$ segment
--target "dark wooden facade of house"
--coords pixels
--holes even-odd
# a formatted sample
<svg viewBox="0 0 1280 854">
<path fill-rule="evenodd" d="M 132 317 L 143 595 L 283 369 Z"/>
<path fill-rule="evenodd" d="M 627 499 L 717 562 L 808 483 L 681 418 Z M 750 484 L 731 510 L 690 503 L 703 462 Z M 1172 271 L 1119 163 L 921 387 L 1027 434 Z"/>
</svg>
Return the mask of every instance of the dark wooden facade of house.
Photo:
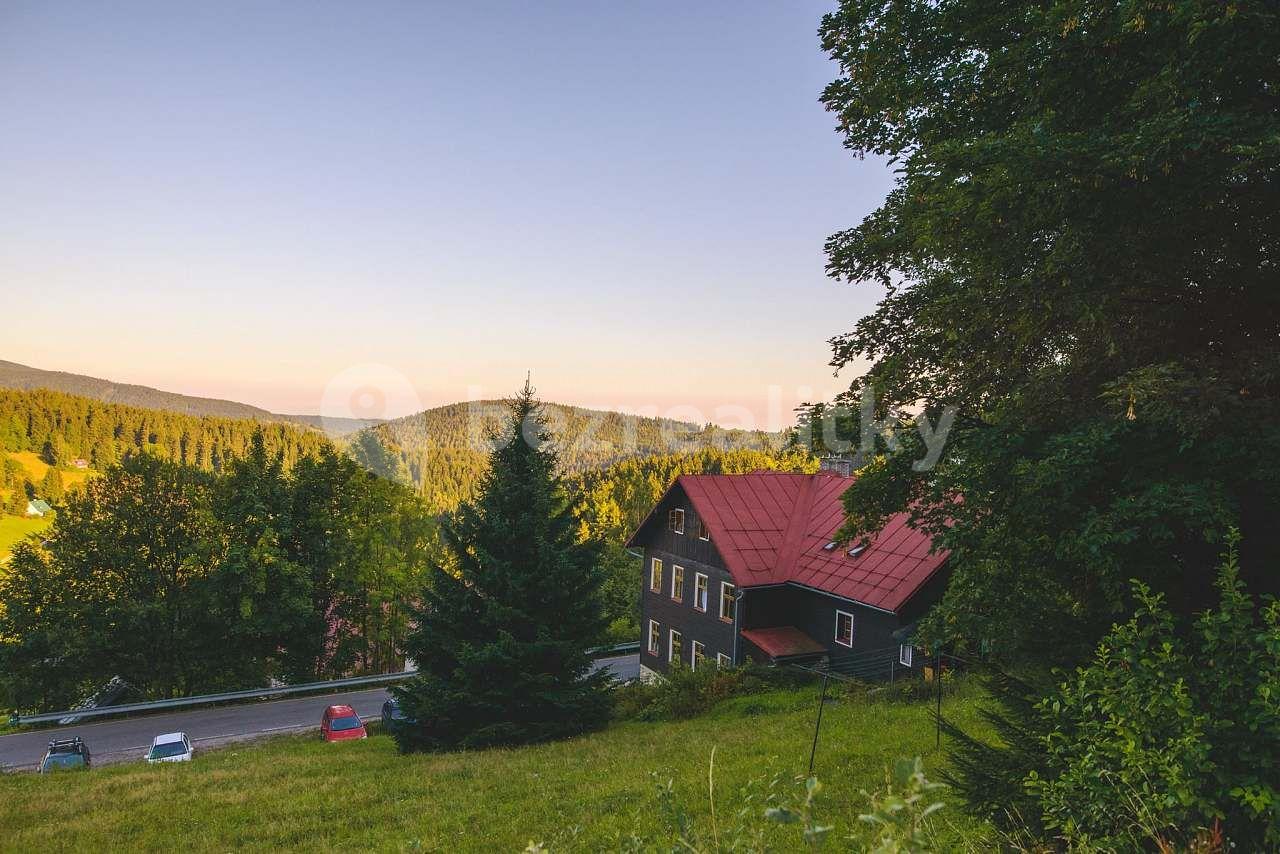
<svg viewBox="0 0 1280 854">
<path fill-rule="evenodd" d="M 654 672 L 665 673 L 676 654 L 685 666 L 694 666 L 694 642 L 701 644 L 703 656 L 712 661 L 737 662 L 736 604 L 740 591 L 712 542 L 699 536 L 700 519 L 688 504 L 682 490 L 669 490 L 651 518 L 654 523 L 643 551 L 643 570 L 641 606 L 641 664 Z M 678 533 L 669 526 L 669 510 L 684 510 L 684 533 Z M 735 614 L 726 619 L 721 618 L 721 604 L 725 591 L 734 595 Z M 699 575 L 706 579 L 705 603 L 699 601 Z M 671 633 L 679 633 L 681 650 L 673 655 Z M 657 628 L 657 645 L 651 644 L 651 625 Z M 672 592 L 678 572 L 681 583 Z M 659 582 L 655 591 L 653 582 L 656 574 Z"/>
<path fill-rule="evenodd" d="M 849 481 L 833 483 L 831 474 L 791 475 L 763 473 L 748 475 L 705 475 L 680 478 L 666 493 L 628 543 L 642 557 L 641 658 L 643 677 L 665 674 L 676 661 L 689 668 L 718 663 L 809 661 L 895 647 L 902 640 L 899 632 L 919 618 L 940 596 L 946 579 L 944 555 L 933 554 L 926 538 L 897 524 L 888 537 L 877 536 L 865 550 L 835 553 L 828 540 L 844 517 L 830 506 Z"/>
</svg>

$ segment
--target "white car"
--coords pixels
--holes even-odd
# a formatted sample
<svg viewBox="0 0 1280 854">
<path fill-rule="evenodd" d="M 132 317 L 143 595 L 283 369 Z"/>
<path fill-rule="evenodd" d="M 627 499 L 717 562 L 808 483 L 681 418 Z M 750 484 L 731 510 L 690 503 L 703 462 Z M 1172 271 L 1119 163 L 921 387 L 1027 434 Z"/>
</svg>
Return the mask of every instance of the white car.
<svg viewBox="0 0 1280 854">
<path fill-rule="evenodd" d="M 156 736 L 146 756 L 147 763 L 176 762 L 182 762 L 191 761 L 193 754 L 193 748 L 187 735 L 183 731 Z"/>
</svg>

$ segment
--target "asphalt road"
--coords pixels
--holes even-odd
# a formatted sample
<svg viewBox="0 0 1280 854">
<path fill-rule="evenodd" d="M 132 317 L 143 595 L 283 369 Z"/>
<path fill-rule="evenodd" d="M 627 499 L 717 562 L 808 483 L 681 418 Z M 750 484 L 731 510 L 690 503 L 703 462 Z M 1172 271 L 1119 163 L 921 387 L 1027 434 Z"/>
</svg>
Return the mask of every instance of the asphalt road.
<svg viewBox="0 0 1280 854">
<path fill-rule="evenodd" d="M 141 759 L 156 735 L 177 731 L 187 732 L 198 754 L 201 749 L 276 733 L 318 728 L 323 709 L 332 704 L 349 704 L 366 720 L 379 718 L 382 704 L 388 696 L 386 688 L 380 688 L 152 715 L 80 724 L 0 736 L 0 770 L 34 770 L 50 739 L 80 736 L 90 749 L 95 764 Z M 597 660 L 596 666 L 610 669 L 619 680 L 635 679 L 639 674 L 639 655 L 632 655 Z"/>
</svg>

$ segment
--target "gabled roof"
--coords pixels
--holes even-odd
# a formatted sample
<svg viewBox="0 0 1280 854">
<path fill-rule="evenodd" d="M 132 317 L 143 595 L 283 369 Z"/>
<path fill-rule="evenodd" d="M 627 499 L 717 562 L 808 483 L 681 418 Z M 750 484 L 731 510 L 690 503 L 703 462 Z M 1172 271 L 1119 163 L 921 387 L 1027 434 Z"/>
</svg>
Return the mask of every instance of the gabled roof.
<svg viewBox="0 0 1280 854">
<path fill-rule="evenodd" d="M 743 587 L 790 583 L 808 587 L 888 611 L 898 611 L 946 561 L 946 551 L 933 552 L 930 536 L 909 526 L 907 513 L 894 514 L 861 552 L 851 557 L 848 545 L 827 549 L 845 518 L 841 497 L 852 481 L 829 471 L 807 474 L 757 472 L 741 475 L 683 475 L 670 489 L 682 489 L 711 533 L 712 541 L 736 583 Z"/>
</svg>

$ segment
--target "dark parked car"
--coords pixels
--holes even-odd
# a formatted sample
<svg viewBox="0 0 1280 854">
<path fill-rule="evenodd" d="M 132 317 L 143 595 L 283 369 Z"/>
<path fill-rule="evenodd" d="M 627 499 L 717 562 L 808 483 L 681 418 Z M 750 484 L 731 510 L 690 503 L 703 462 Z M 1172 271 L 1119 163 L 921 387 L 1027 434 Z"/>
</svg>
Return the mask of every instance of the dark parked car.
<svg viewBox="0 0 1280 854">
<path fill-rule="evenodd" d="M 382 706 L 381 717 L 381 721 L 384 728 L 388 730 L 398 724 L 405 723 L 408 719 L 401 708 L 397 699 L 393 697 L 386 700 Z"/>
<path fill-rule="evenodd" d="M 57 770 L 85 768 L 89 768 L 91 760 L 90 752 L 79 736 L 74 738 L 50 741 L 47 750 L 42 759 L 38 769 L 40 773 L 46 773 Z"/>
</svg>

